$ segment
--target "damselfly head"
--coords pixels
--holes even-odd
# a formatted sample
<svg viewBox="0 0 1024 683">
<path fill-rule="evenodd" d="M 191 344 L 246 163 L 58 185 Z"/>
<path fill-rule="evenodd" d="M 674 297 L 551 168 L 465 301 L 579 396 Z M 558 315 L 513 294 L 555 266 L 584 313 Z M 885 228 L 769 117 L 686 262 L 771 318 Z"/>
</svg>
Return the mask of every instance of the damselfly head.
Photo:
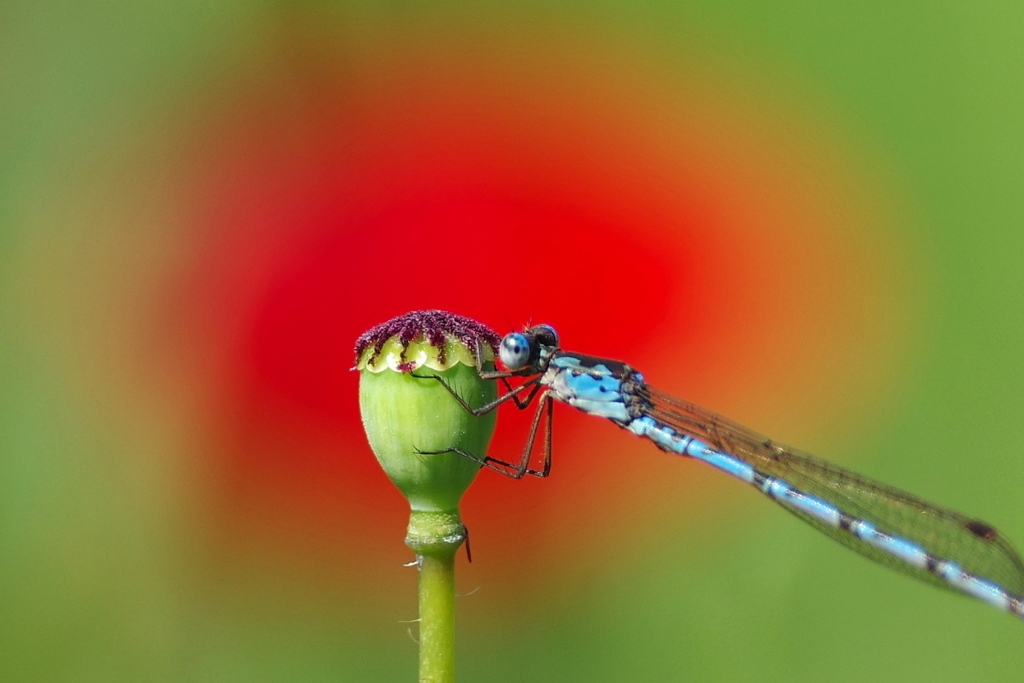
<svg viewBox="0 0 1024 683">
<path fill-rule="evenodd" d="M 558 344 L 558 335 L 552 326 L 542 324 L 529 328 L 523 332 L 513 332 L 506 335 L 502 340 L 499 347 L 499 356 L 503 364 L 510 370 L 520 370 L 537 362 L 540 358 L 543 350 L 557 348 Z"/>
</svg>

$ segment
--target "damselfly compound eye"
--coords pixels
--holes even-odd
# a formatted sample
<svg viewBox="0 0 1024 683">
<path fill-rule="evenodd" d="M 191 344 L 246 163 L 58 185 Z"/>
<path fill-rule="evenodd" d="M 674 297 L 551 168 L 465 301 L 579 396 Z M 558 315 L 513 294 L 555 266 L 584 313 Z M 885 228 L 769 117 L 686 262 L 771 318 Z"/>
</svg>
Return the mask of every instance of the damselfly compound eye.
<svg viewBox="0 0 1024 683">
<path fill-rule="evenodd" d="M 558 334 L 552 326 L 545 324 L 534 326 L 531 331 L 535 340 L 540 344 L 547 347 L 557 347 L 559 343 Z"/>
<path fill-rule="evenodd" d="M 526 366 L 530 359 L 530 345 L 526 336 L 521 333 L 515 332 L 507 334 L 502 340 L 499 349 L 499 356 L 503 364 L 511 370 L 517 370 Z"/>
</svg>

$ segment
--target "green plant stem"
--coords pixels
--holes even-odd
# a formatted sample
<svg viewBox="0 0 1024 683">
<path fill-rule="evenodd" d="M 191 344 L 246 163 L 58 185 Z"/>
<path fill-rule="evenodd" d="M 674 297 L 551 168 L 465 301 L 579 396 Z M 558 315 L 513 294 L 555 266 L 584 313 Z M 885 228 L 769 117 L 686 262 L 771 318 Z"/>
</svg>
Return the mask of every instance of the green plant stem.
<svg viewBox="0 0 1024 683">
<path fill-rule="evenodd" d="M 442 511 L 412 510 L 405 543 L 416 553 L 419 570 L 419 646 L 420 650 L 419 679 L 421 683 L 453 683 L 455 664 L 455 554 L 466 538 L 466 530 L 457 510 Z"/>
<path fill-rule="evenodd" d="M 454 679 L 455 657 L 455 597 L 454 593 L 455 577 L 454 571 L 455 551 L 439 555 L 419 555 L 419 609 L 420 613 L 419 632 L 420 644 L 419 677 L 420 683 L 451 683 Z"/>
</svg>

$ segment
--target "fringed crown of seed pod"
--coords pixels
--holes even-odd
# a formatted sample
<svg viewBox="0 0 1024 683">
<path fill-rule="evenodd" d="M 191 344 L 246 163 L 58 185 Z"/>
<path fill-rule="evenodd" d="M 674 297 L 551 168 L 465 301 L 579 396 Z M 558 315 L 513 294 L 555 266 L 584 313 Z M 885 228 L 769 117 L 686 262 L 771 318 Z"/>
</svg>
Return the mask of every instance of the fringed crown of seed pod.
<svg viewBox="0 0 1024 683">
<path fill-rule="evenodd" d="M 476 366 L 478 350 L 484 353 L 484 361 L 493 360 L 500 338 L 493 330 L 475 320 L 440 310 L 424 310 L 405 314 L 370 328 L 357 339 L 355 350 L 357 363 L 356 369 L 380 372 L 386 369 L 409 373 L 421 367 L 441 371 L 449 369 L 457 363 Z"/>
</svg>

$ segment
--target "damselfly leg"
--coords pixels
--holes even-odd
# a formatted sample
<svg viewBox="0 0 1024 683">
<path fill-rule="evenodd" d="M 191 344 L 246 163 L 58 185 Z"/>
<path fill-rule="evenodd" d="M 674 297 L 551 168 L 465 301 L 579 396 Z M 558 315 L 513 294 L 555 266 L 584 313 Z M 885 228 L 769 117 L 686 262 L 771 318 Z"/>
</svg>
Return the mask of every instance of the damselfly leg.
<svg viewBox="0 0 1024 683">
<path fill-rule="evenodd" d="M 451 448 L 438 451 L 416 451 L 420 455 L 434 455 L 446 453 L 456 453 L 513 479 L 519 479 L 526 475 L 541 477 L 547 477 L 551 467 L 553 406 L 551 397 L 536 377 L 515 388 L 508 382 L 507 377 L 524 374 L 520 372 L 507 373 L 486 371 L 478 366 L 478 371 L 482 378 L 500 380 L 506 388 L 506 393 L 495 400 L 474 408 L 462 397 L 439 375 L 420 376 L 413 375 L 416 379 L 436 380 L 456 399 L 465 410 L 477 416 L 487 414 L 511 399 L 519 410 L 527 409 L 540 394 L 540 401 L 532 421 L 522 456 L 517 464 L 509 463 L 486 455 L 481 457 L 459 448 Z M 538 470 L 528 468 L 541 420 L 546 416 L 545 424 L 542 468 Z M 526 397 L 519 396 L 525 391 Z"/>
<path fill-rule="evenodd" d="M 534 415 L 523 452 L 518 464 L 509 463 L 489 456 L 480 457 L 457 447 L 436 451 L 415 451 L 420 455 L 434 455 L 448 453 L 455 453 L 482 465 L 512 479 L 520 479 L 527 475 L 543 478 L 549 475 L 552 461 L 553 399 L 545 392 Z M 530 469 L 529 465 L 542 419 L 545 421 L 542 466 L 540 470 Z"/>
</svg>

